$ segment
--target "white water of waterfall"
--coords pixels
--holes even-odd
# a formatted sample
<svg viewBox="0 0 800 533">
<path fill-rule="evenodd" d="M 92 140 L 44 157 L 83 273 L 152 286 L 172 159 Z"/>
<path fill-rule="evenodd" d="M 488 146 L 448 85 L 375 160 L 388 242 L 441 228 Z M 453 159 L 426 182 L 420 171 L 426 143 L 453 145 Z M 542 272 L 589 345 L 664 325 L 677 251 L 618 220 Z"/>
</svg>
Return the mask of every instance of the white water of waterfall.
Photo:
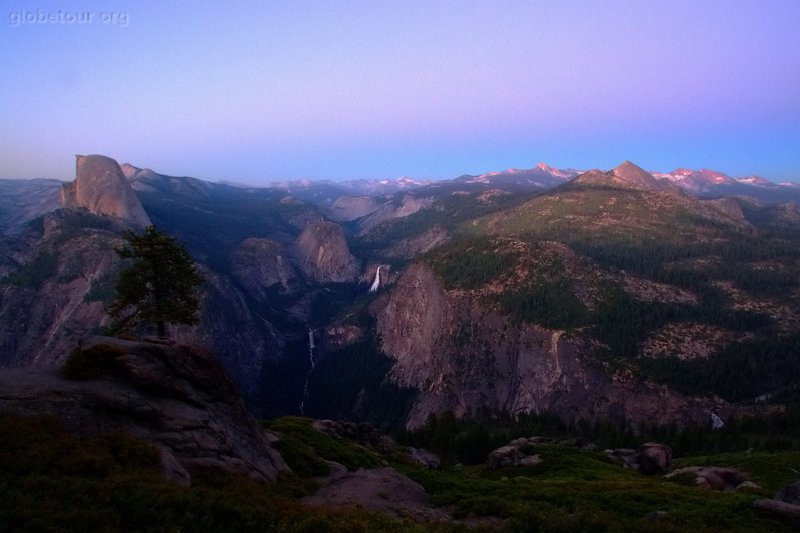
<svg viewBox="0 0 800 533">
<path fill-rule="evenodd" d="M 380 285 L 380 272 L 381 266 L 380 264 L 377 268 L 375 278 L 369 290 L 370 293 L 373 293 L 377 291 Z"/>
<path fill-rule="evenodd" d="M 300 415 L 305 415 L 304 408 L 305 403 L 309 395 L 309 391 L 308 389 L 310 376 L 315 367 L 314 348 L 315 350 L 314 330 L 310 329 L 308 331 L 308 352 L 310 367 L 305 380 L 303 391 L 303 397 L 299 406 Z"/>
</svg>

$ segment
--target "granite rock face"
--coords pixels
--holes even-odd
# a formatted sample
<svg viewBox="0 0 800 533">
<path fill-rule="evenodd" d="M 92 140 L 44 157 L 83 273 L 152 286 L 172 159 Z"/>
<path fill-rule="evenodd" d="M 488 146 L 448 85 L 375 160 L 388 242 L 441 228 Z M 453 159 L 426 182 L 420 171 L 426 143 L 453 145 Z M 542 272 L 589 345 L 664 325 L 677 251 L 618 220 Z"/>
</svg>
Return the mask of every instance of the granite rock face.
<svg viewBox="0 0 800 533">
<path fill-rule="evenodd" d="M 251 294 L 262 300 L 266 295 L 266 289 L 279 283 L 284 291 L 290 291 L 297 282 L 297 276 L 289 260 L 288 254 L 281 244 L 272 240 L 260 238 L 248 238 L 237 247 L 233 255 L 232 261 L 233 273 L 241 285 Z"/>
<path fill-rule="evenodd" d="M 60 419 L 68 431 L 80 436 L 106 431 L 120 430 L 132 437 L 147 441 L 160 450 L 162 467 L 166 476 L 182 484 L 188 484 L 192 471 L 210 469 L 244 475 L 259 481 L 274 481 L 279 471 L 289 470 L 276 450 L 272 449 L 265 433 L 245 408 L 232 382 L 214 355 L 197 348 L 182 345 L 126 341 L 104 337 L 92 337 L 82 348 L 96 347 L 115 354 L 107 372 L 99 378 L 81 381 L 65 380 L 56 367 L 7 369 L 0 372 L 0 410 L 26 415 L 52 414 Z"/>
<path fill-rule="evenodd" d="M 295 263 L 303 274 L 311 281 L 319 283 L 342 282 L 351 282 L 357 279 L 359 272 L 358 261 L 350 253 L 343 229 L 336 223 L 324 221 L 319 221 L 306 227 L 296 240 L 293 248 Z"/>
<path fill-rule="evenodd" d="M 124 220 L 133 225 L 144 227 L 151 225 L 151 221 L 117 162 L 109 157 L 98 155 L 83 156 L 79 154 L 76 158 L 76 178 L 72 183 L 64 184 L 61 191 L 61 200 L 63 207 L 70 209 L 85 209 L 92 214 L 115 217 Z"/>
<path fill-rule="evenodd" d="M 388 376 L 396 385 L 417 389 L 418 395 L 407 420 L 407 427 L 415 428 L 424 424 L 429 415 L 450 411 L 459 417 L 484 408 L 513 414 L 550 412 L 565 417 L 581 417 L 591 420 L 604 418 L 654 422 L 705 423 L 712 409 L 730 415 L 730 406 L 718 400 L 688 398 L 662 387 L 639 383 L 611 373 L 589 362 L 593 347 L 588 337 L 531 324 L 515 324 L 506 316 L 458 290 L 448 291 L 428 265 L 416 262 L 402 273 L 393 287 L 381 295 L 369 309 L 375 318 L 383 352 L 394 361 Z"/>
<path fill-rule="evenodd" d="M 40 366 L 63 363 L 63 359 L 81 337 L 104 327 L 108 320 L 103 301 L 112 295 L 121 259 L 112 251 L 125 243 L 120 237 L 121 232 L 129 227 L 121 220 L 108 217 L 94 217 L 79 211 L 60 209 L 43 217 L 41 232 L 29 231 L 10 241 L 0 241 L 0 277 L 7 275 L 9 283 L 0 286 L 0 366 Z M 92 219 L 92 223 L 87 225 L 81 223 L 83 218 Z"/>
</svg>

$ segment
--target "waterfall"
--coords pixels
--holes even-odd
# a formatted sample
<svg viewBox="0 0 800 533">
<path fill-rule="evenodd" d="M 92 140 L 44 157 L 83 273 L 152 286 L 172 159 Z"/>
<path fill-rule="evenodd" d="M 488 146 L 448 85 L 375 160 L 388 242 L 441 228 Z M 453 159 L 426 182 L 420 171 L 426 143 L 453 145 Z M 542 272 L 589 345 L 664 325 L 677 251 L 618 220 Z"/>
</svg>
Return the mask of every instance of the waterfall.
<svg viewBox="0 0 800 533">
<path fill-rule="evenodd" d="M 308 387 L 311 374 L 315 368 L 315 364 L 314 351 L 315 347 L 314 330 L 309 328 L 308 333 L 308 354 L 310 365 L 310 367 L 305 380 L 303 391 L 303 396 L 299 406 L 300 415 L 305 415 L 304 410 L 304 406 L 307 399 L 308 399 L 309 393 Z"/>
<path fill-rule="evenodd" d="M 380 271 L 382 264 L 377 267 L 375 278 L 369 290 L 370 293 L 373 293 L 377 291 L 380 285 Z"/>
</svg>

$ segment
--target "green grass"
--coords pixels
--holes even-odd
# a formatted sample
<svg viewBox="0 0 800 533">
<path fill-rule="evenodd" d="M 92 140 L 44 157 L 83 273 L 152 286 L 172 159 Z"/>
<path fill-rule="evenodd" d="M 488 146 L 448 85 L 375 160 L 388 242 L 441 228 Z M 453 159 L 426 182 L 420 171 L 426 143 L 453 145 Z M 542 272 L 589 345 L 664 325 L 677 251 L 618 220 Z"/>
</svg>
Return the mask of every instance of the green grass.
<svg viewBox="0 0 800 533">
<path fill-rule="evenodd" d="M 553 445 L 536 446 L 544 461 L 541 465 L 529 467 L 508 467 L 492 471 L 486 466 L 469 467 L 460 471 L 428 471 L 406 468 L 405 472 L 424 486 L 439 505 L 453 506 L 457 516 L 480 515 L 500 516 L 507 519 L 512 530 L 531 531 L 788 531 L 784 526 L 755 516 L 750 509 L 753 498 L 764 494 L 710 492 L 629 471 L 609 462 L 601 454 Z M 764 486 L 779 484 L 779 477 L 771 473 L 772 467 L 760 466 L 775 457 L 778 463 L 796 461 L 800 453 L 752 457 L 748 463 L 743 454 L 731 454 L 715 458 L 714 464 L 748 464 L 754 480 Z M 668 517 L 657 523 L 649 523 L 644 516 L 654 511 L 667 511 Z"/>
<path fill-rule="evenodd" d="M 160 476 L 156 451 L 148 445 L 117 433 L 103 434 L 87 439 L 77 439 L 65 433 L 53 417 L 22 417 L 0 413 L 0 531 L 251 531 L 310 532 L 425 531 L 420 525 L 355 508 L 338 509 L 310 508 L 302 505 L 296 498 L 308 493 L 311 488 L 308 482 L 294 476 L 286 476 L 274 484 L 259 484 L 243 477 L 217 474 L 194 474 L 192 488 L 181 488 L 169 483 Z"/>
<path fill-rule="evenodd" d="M 297 499 L 315 489 L 313 481 L 289 474 L 273 484 L 262 485 L 234 475 L 193 473 L 193 487 L 181 488 L 164 481 L 159 474 L 156 452 L 151 446 L 116 433 L 76 440 L 61 430 L 55 418 L 0 415 L 0 531 L 290 531 L 465 531 L 465 524 L 420 524 L 399 520 L 353 507 L 338 509 L 304 507 Z M 790 531 L 788 527 L 752 514 L 752 499 L 770 494 L 797 477 L 800 452 L 724 454 L 680 459 L 675 466 L 710 464 L 736 467 L 748 473 L 764 490 L 752 492 L 712 492 L 623 469 L 607 460 L 603 454 L 557 445 L 537 445 L 528 451 L 538 453 L 544 461 L 541 465 L 490 470 L 486 465 L 433 471 L 400 461 L 392 465 L 423 485 L 435 504 L 450 509 L 456 518 L 490 517 L 509 531 L 642 531 L 675 532 L 737 531 L 770 532 Z M 290 417 L 267 422 L 268 427 L 282 438 L 284 448 L 302 446 L 316 459 L 338 460 L 350 468 L 379 466 L 381 456 L 346 439 L 336 439 L 313 430 L 310 419 Z M 646 514 L 665 510 L 667 517 L 656 522 L 647 521 Z"/>
<path fill-rule="evenodd" d="M 730 467 L 736 468 L 749 476 L 760 486 L 764 489 L 765 496 L 772 497 L 778 490 L 800 478 L 800 451 L 790 452 L 761 452 L 739 453 L 724 453 L 682 458 L 675 461 L 674 467 L 679 468 L 690 466 L 703 466 L 708 465 Z"/>
<path fill-rule="evenodd" d="M 266 423 L 267 428 L 278 435 L 281 440 L 275 445 L 294 472 L 301 476 L 326 475 L 330 472 L 325 460 L 338 462 L 352 471 L 361 468 L 376 468 L 382 466 L 384 462 L 379 454 L 347 439 L 337 439 L 312 428 L 313 420 L 309 418 L 297 417 L 283 417 Z"/>
</svg>

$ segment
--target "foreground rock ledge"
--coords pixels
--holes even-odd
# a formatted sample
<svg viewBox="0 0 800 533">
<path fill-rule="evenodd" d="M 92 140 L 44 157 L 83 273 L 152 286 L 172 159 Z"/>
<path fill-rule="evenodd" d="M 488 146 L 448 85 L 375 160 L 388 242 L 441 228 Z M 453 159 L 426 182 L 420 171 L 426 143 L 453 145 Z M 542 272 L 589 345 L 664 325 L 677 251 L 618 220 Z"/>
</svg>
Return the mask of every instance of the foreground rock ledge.
<svg viewBox="0 0 800 533">
<path fill-rule="evenodd" d="M 182 485 L 190 485 L 192 469 L 213 469 L 246 476 L 257 481 L 274 481 L 279 471 L 289 470 L 278 452 L 272 449 L 259 425 L 246 409 L 233 384 L 214 355 L 198 348 L 181 345 L 127 341 L 105 337 L 94 337 L 84 344 L 84 349 L 99 344 L 110 344 L 124 352 L 114 360 L 113 370 L 100 378 L 83 381 L 70 381 L 61 376 L 60 367 L 0 369 L 0 411 L 29 415 L 56 415 L 70 433 L 80 436 L 119 429 L 128 435 L 151 443 L 160 450 L 162 470 L 167 477 Z"/>
</svg>

